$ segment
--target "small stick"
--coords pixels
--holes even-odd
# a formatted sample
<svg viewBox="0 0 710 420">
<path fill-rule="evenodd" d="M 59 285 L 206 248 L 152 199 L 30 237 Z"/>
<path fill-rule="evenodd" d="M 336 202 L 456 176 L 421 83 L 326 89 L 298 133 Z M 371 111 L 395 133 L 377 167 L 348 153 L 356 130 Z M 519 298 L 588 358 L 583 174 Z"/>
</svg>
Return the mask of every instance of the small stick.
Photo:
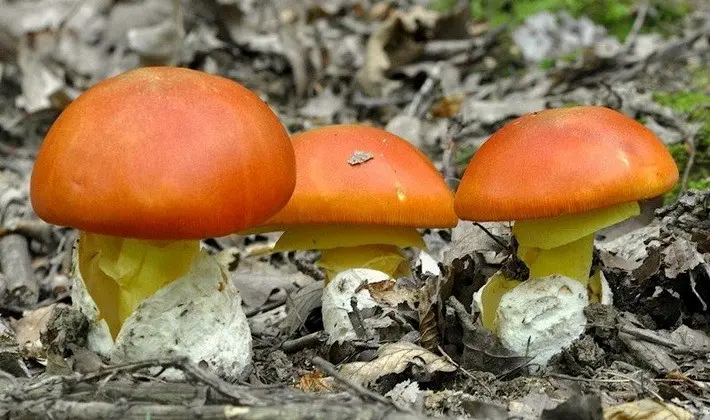
<svg viewBox="0 0 710 420">
<path fill-rule="evenodd" d="M 335 379 L 335 380 L 360 396 L 365 397 L 370 399 L 393 407 L 400 411 L 412 414 L 416 413 L 409 408 L 401 407 L 391 400 L 343 377 L 331 363 L 318 356 L 317 356 L 312 359 L 313 364 Z"/>
<path fill-rule="evenodd" d="M 245 405 L 263 405 L 264 403 L 261 399 L 241 392 L 237 387 L 226 382 L 214 374 L 201 368 L 186 358 L 179 358 L 175 359 L 156 359 L 118 365 L 104 367 L 96 371 L 82 375 L 64 376 L 51 376 L 27 387 L 21 390 L 24 393 L 49 385 L 61 383 L 65 381 L 76 382 L 85 382 L 113 376 L 121 372 L 130 373 L 149 368 L 161 367 L 165 369 L 170 367 L 178 369 L 182 371 L 194 379 L 210 387 L 224 396 Z"/>
<path fill-rule="evenodd" d="M 636 18 L 633 23 L 632 27 L 624 42 L 624 46 L 627 50 L 631 48 L 635 42 L 638 35 L 644 24 L 647 14 L 649 7 L 649 3 L 645 1 L 639 4 Z"/>
<path fill-rule="evenodd" d="M 6 304 L 22 307 L 33 306 L 38 302 L 39 296 L 39 283 L 36 281 L 32 267 L 28 241 L 24 236 L 17 234 L 10 234 L 0 238 L 0 267 L 5 277 L 6 293 L 3 300 Z"/>
<path fill-rule="evenodd" d="M 479 378 L 474 375 L 454 361 L 444 350 L 439 344 L 437 347 L 442 356 L 444 356 L 448 361 L 450 363 L 460 370 L 464 375 L 475 381 L 483 388 L 487 391 L 490 396 L 494 395 L 493 391 Z"/>
<path fill-rule="evenodd" d="M 261 306 L 248 310 L 245 314 L 247 318 L 250 318 L 263 313 L 270 311 L 279 307 L 285 304 L 287 299 L 283 298 L 272 302 L 269 302 Z"/>
<path fill-rule="evenodd" d="M 285 341 L 280 347 L 284 352 L 289 353 L 293 353 L 302 350 L 302 349 L 312 347 L 316 345 L 323 339 L 325 334 L 324 331 L 318 331 L 298 338 Z"/>
</svg>

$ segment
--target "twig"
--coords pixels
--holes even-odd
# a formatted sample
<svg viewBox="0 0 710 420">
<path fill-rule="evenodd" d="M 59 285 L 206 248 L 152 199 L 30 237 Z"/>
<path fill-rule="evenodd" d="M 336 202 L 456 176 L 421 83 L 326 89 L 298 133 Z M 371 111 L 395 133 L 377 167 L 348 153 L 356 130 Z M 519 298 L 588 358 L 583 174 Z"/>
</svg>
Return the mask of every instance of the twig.
<svg viewBox="0 0 710 420">
<path fill-rule="evenodd" d="M 512 255 L 513 251 L 511 248 L 512 248 L 510 244 L 504 244 L 497 236 L 493 234 L 479 222 L 474 222 L 474 226 L 475 225 L 484 231 L 484 233 L 496 242 L 502 248 L 509 251 Z"/>
<path fill-rule="evenodd" d="M 400 411 L 412 414 L 416 413 L 409 408 L 401 407 L 389 399 L 343 377 L 332 364 L 318 356 L 317 356 L 312 359 L 312 363 L 350 390 L 363 397 L 391 406 Z"/>
<path fill-rule="evenodd" d="M 298 338 L 285 341 L 281 344 L 280 349 L 287 353 L 293 353 L 302 350 L 302 349 L 312 347 L 320 343 L 320 341 L 324 338 L 325 334 L 324 331 L 318 331 Z"/>
<path fill-rule="evenodd" d="M 698 130 L 696 130 L 692 135 L 688 135 L 686 139 L 686 144 L 688 147 L 688 159 L 685 166 L 681 180 L 680 191 L 681 194 L 686 191 L 690 174 L 695 161 L 697 150 L 695 140 L 696 134 Z"/>
<path fill-rule="evenodd" d="M 624 44 L 624 48 L 628 50 L 632 47 L 635 42 L 638 35 L 644 24 L 647 14 L 649 7 L 648 1 L 644 1 L 638 5 L 637 14 L 629 33 L 626 38 Z"/>
<path fill-rule="evenodd" d="M 475 323 L 476 319 L 474 315 L 470 314 L 461 302 L 454 296 L 450 296 L 446 303 L 454 309 L 456 314 L 464 329 L 471 331 L 476 329 Z"/>
<path fill-rule="evenodd" d="M 629 325 L 624 325 L 619 328 L 619 332 L 627 334 L 643 341 L 662 346 L 670 349 L 677 354 L 691 354 L 704 355 L 710 352 L 710 347 L 693 348 L 679 345 L 678 344 L 659 335 L 658 335 L 651 331 Z"/>
<path fill-rule="evenodd" d="M 31 263 L 28 240 L 23 236 L 18 234 L 10 234 L 0 238 L 0 266 L 5 276 L 6 282 L 6 293 L 2 300 L 8 304 L 21 307 L 31 306 L 37 303 L 39 296 L 39 284 L 35 278 Z"/>
<path fill-rule="evenodd" d="M 503 34 L 508 27 L 508 23 L 504 23 L 494 28 L 493 28 L 487 33 L 479 47 L 472 50 L 457 55 L 448 60 L 451 63 L 455 65 L 464 65 L 473 63 L 485 56 L 490 48 L 498 39 L 499 35 Z"/>
<path fill-rule="evenodd" d="M 256 397 L 240 392 L 232 385 L 226 382 L 211 372 L 200 368 L 195 364 L 187 359 L 182 359 L 175 363 L 174 367 L 179 368 L 189 375 L 212 388 L 216 391 L 225 396 L 233 399 L 247 405 L 259 405 L 263 402 Z"/>
<path fill-rule="evenodd" d="M 462 367 L 451 358 L 444 350 L 440 345 L 436 345 L 441 355 L 447 359 L 450 364 L 454 365 L 458 369 L 466 376 L 475 381 L 482 387 L 487 391 L 488 395 L 493 396 L 494 394 L 493 392 L 482 380 L 471 373 L 466 369 Z"/>
<path fill-rule="evenodd" d="M 625 383 L 632 382 L 628 379 L 608 379 L 590 378 L 578 377 L 557 373 L 550 373 L 545 376 L 552 378 L 581 382 L 596 383 Z"/>
<path fill-rule="evenodd" d="M 175 359 L 156 359 L 105 367 L 93 372 L 85 374 L 68 376 L 53 376 L 25 387 L 22 391 L 24 393 L 50 385 L 65 382 L 75 383 L 86 382 L 122 373 L 130 373 L 149 368 L 174 368 L 182 371 L 194 379 L 208 386 L 229 399 L 245 405 L 264 405 L 263 401 L 256 397 L 245 394 L 236 387 L 226 382 L 212 373 L 202 369 L 185 357 Z"/>
<path fill-rule="evenodd" d="M 441 65 L 437 63 L 431 70 L 427 78 L 413 99 L 404 110 L 405 115 L 412 117 L 422 117 L 427 108 L 422 106 L 426 97 L 430 96 L 432 92 L 438 84 L 441 70 Z"/>
<path fill-rule="evenodd" d="M 269 302 L 261 306 L 251 309 L 245 313 L 246 317 L 250 318 L 257 315 L 277 308 L 285 304 L 287 299 L 285 297 L 272 302 Z"/>
<path fill-rule="evenodd" d="M 656 399 L 657 401 L 662 402 L 666 401 L 658 394 L 654 391 L 647 388 L 646 385 L 639 381 L 624 374 L 617 372 L 611 371 L 607 371 L 607 373 L 613 376 L 617 376 L 626 379 L 631 382 L 639 386 L 643 392 L 646 392 Z"/>
</svg>

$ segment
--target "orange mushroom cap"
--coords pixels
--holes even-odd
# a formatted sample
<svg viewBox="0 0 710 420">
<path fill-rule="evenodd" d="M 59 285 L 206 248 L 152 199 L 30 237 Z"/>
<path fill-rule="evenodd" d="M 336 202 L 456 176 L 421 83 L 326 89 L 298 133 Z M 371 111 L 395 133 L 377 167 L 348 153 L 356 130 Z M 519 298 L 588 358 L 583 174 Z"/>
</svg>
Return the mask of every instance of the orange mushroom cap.
<svg viewBox="0 0 710 420">
<path fill-rule="evenodd" d="M 679 178 L 678 168 L 662 142 L 645 126 L 619 112 L 600 106 L 581 106 L 566 108 L 550 109 L 525 115 L 508 123 L 489 138 L 474 155 L 468 165 L 455 197 L 455 211 L 464 220 L 491 221 L 537 219 L 581 212 L 657 196 L 671 189 Z"/>
<path fill-rule="evenodd" d="M 454 227 L 458 220 L 453 210 L 453 194 L 429 159 L 418 149 L 403 139 L 382 129 L 361 125 L 342 124 L 318 128 L 295 135 L 292 140 L 296 156 L 297 176 L 296 188 L 289 202 L 279 213 L 263 225 L 281 231 L 287 226 L 317 224 L 358 224 L 415 227 Z M 356 152 L 363 152 L 372 158 L 361 163 L 349 162 Z"/>
<path fill-rule="evenodd" d="M 287 202 L 295 185 L 295 160 L 289 137 L 278 118 L 258 96 L 243 86 L 228 79 L 189 69 L 169 67 L 152 67 L 136 69 L 103 81 L 83 93 L 62 112 L 50 129 L 38 153 L 31 180 L 31 201 L 36 214 L 45 221 L 94 233 L 141 239 L 194 239 L 224 235 L 259 224 L 273 215 Z"/>
</svg>

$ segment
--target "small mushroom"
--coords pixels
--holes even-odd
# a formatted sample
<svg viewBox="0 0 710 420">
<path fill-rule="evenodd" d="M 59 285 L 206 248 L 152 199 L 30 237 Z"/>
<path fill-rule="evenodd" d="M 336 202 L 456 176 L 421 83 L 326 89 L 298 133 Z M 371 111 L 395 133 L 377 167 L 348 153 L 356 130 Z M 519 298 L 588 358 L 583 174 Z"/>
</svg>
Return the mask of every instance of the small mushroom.
<svg viewBox="0 0 710 420">
<path fill-rule="evenodd" d="M 391 279 L 410 274 L 410 264 L 401 249 L 408 247 L 426 248 L 418 228 L 437 227 L 442 228 L 455 226 L 458 220 L 453 209 L 453 194 L 438 171 L 424 154 L 402 138 L 380 129 L 363 125 L 333 125 L 300 133 L 292 138 L 296 156 L 297 178 L 295 191 L 287 205 L 259 229 L 267 231 L 285 231 L 274 246 L 274 251 L 306 249 L 318 249 L 322 253 L 318 263 L 326 272 L 326 285 L 322 309 L 324 325 L 331 341 L 342 341 L 355 335 L 346 315 L 351 309 L 338 306 L 337 302 L 350 298 L 346 290 L 339 290 L 335 277 L 357 278 L 363 280 L 363 285 L 384 279 Z"/>
<path fill-rule="evenodd" d="M 589 301 L 600 301 L 602 277 L 600 272 L 591 273 L 595 232 L 639 214 L 638 200 L 659 196 L 672 188 L 679 179 L 677 166 L 661 141 L 646 127 L 621 113 L 604 107 L 592 106 L 580 106 L 545 110 L 525 115 L 506 124 L 483 144 L 470 161 L 455 196 L 455 210 L 460 219 L 476 221 L 515 221 L 513 233 L 519 245 L 517 255 L 530 268 L 530 277 L 534 279 L 562 276 L 576 281 L 588 289 Z M 496 313 L 501 298 L 516 288 L 520 282 L 497 273 L 478 295 L 483 325 L 495 331 L 498 327 Z"/>
<path fill-rule="evenodd" d="M 297 180 L 294 192 L 286 206 L 258 229 L 265 231 L 285 231 L 275 245 L 274 251 L 305 249 L 319 249 L 323 253 L 318 264 L 326 270 L 328 280 L 347 268 L 369 268 L 381 271 L 393 277 L 409 273 L 409 265 L 400 249 L 407 247 L 424 248 L 424 242 L 417 228 L 442 228 L 455 226 L 458 220 L 453 210 L 453 195 L 437 170 L 424 154 L 405 140 L 393 134 L 375 127 L 343 124 L 318 128 L 295 135 L 292 139 L 296 156 Z M 354 153 L 364 154 L 368 158 L 354 165 L 350 162 Z"/>
</svg>

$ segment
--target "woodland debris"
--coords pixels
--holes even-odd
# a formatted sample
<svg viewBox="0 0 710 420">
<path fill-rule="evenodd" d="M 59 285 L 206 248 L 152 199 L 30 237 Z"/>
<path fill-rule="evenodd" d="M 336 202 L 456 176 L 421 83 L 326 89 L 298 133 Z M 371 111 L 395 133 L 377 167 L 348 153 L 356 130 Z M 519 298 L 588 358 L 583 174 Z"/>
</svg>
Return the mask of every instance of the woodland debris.
<svg viewBox="0 0 710 420">
<path fill-rule="evenodd" d="M 432 374 L 436 372 L 454 372 L 457 368 L 450 364 L 446 359 L 412 343 L 399 342 L 382 345 L 377 353 L 377 358 L 369 362 L 353 362 L 342 365 L 339 370 L 341 375 L 355 382 L 367 385 L 388 374 L 402 373 L 405 369 L 415 366 L 420 369 L 422 374 Z"/>
<path fill-rule="evenodd" d="M 4 236 L 0 238 L 0 267 L 4 276 L 5 282 L 5 295 L 1 297 L 5 305 L 17 307 L 21 308 L 26 307 L 30 307 L 38 302 L 39 296 L 39 284 L 34 275 L 30 253 L 28 240 L 22 235 L 13 233 Z"/>
</svg>

